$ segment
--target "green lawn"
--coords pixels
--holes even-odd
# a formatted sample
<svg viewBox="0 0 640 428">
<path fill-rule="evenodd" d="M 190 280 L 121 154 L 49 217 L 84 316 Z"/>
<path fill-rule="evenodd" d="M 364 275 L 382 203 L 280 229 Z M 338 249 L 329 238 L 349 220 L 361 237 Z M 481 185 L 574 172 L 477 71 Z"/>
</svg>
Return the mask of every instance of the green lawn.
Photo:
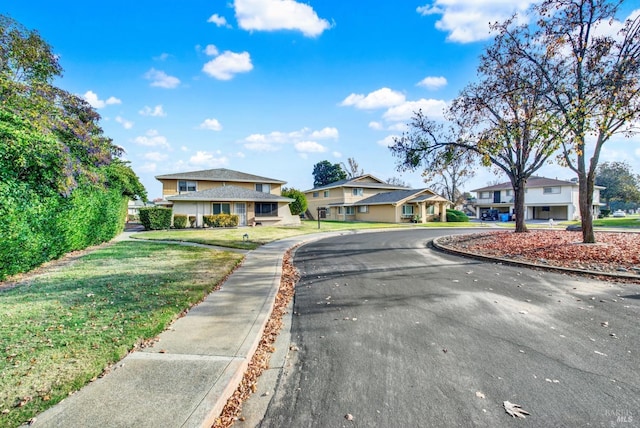
<svg viewBox="0 0 640 428">
<path fill-rule="evenodd" d="M 631 228 L 640 229 L 640 215 L 628 215 L 627 217 L 619 218 L 615 218 L 611 217 L 599 219 L 594 219 L 593 224 L 595 228 L 621 228 L 619 229 Z M 555 221 L 555 228 L 564 228 L 569 225 L 576 225 L 580 224 L 580 221 Z M 492 222 L 498 226 L 508 228 L 515 228 L 515 222 Z M 545 222 L 543 223 L 537 223 L 527 224 L 527 228 L 548 228 L 549 224 Z"/>
<path fill-rule="evenodd" d="M 640 228 L 640 215 L 628 215 L 628 217 L 618 218 L 609 217 L 601 219 L 594 219 L 594 227 L 609 227 L 632 228 Z"/>
<path fill-rule="evenodd" d="M 422 227 L 475 227 L 482 226 L 478 223 L 447 223 L 431 222 L 423 224 L 402 224 L 359 222 L 321 221 L 318 229 L 318 221 L 303 221 L 300 226 L 263 226 L 226 229 L 209 228 L 205 229 L 190 229 L 159 231 L 151 231 L 134 234 L 133 238 L 142 239 L 192 242 L 248 250 L 254 249 L 264 244 L 280 239 L 307 234 L 322 232 L 341 231 L 369 229 Z M 243 239 L 244 234 L 248 234 L 248 240 Z"/>
<path fill-rule="evenodd" d="M 71 263 L 48 269 L 11 288 L 0 289 L 0 404 L 0 427 L 17 427 L 38 413 L 58 402 L 100 374 L 106 367 L 122 358 L 136 345 L 159 334 L 183 311 L 201 300 L 214 289 L 244 257 L 236 253 L 193 247 L 154 243 L 124 241 L 97 250 Z"/>
</svg>

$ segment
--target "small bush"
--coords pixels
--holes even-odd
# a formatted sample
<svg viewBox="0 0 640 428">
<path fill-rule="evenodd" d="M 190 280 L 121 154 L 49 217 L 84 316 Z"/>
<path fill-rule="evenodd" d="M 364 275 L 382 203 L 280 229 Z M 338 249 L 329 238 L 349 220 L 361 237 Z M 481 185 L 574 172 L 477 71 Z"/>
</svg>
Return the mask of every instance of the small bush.
<svg viewBox="0 0 640 428">
<path fill-rule="evenodd" d="M 603 217 L 607 217 L 611 214 L 611 210 L 609 209 L 602 209 L 601 208 L 600 213 Z"/>
<path fill-rule="evenodd" d="M 146 207 L 144 208 L 140 208 L 139 212 L 140 216 L 140 221 L 146 230 L 165 230 L 170 228 L 172 217 L 172 209 L 163 207 Z"/>
<path fill-rule="evenodd" d="M 192 227 L 193 229 L 196 225 L 196 220 L 197 220 L 196 216 L 189 216 L 188 218 L 191 229 Z"/>
<path fill-rule="evenodd" d="M 464 212 L 456 210 L 451 209 L 447 209 L 446 214 L 447 222 L 469 222 L 469 218 L 468 217 Z"/>
<path fill-rule="evenodd" d="M 217 214 L 213 215 L 204 215 L 203 218 L 204 224 L 209 227 L 237 227 L 239 222 L 239 218 L 237 215 L 225 214 Z"/>
<path fill-rule="evenodd" d="M 174 228 L 178 229 L 182 229 L 186 228 L 187 222 L 187 216 L 182 214 L 175 214 L 173 217 L 173 224 Z"/>
</svg>

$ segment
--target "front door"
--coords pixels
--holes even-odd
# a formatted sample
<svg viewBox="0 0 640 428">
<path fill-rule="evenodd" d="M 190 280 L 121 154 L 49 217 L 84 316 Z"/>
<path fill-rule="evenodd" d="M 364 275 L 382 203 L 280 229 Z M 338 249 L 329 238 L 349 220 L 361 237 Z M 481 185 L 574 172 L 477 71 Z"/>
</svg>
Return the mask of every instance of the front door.
<svg viewBox="0 0 640 428">
<path fill-rule="evenodd" d="M 493 202 L 495 203 L 499 203 L 501 202 L 500 191 L 494 191 L 493 198 Z"/>
<path fill-rule="evenodd" d="M 234 206 L 234 214 L 238 215 L 239 219 L 238 224 L 240 226 L 246 226 L 247 222 L 246 209 L 246 204 L 244 203 L 235 203 Z"/>
</svg>

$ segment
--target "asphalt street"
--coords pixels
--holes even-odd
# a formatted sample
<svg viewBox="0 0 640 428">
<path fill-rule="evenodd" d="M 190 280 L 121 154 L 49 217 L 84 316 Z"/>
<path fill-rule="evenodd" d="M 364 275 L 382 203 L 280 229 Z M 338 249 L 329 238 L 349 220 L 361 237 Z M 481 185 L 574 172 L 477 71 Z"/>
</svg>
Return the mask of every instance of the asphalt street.
<svg viewBox="0 0 640 428">
<path fill-rule="evenodd" d="M 296 250 L 294 263 L 302 275 L 297 287 L 291 331 L 290 362 L 283 371 L 261 427 L 468 427 L 518 426 L 523 427 L 640 427 L 640 285 L 621 284 L 479 261 L 441 253 L 428 248 L 429 239 L 453 231 L 413 230 L 345 235 L 310 243 Z M 518 404 L 530 414 L 524 419 L 512 418 L 503 408 L 504 401 Z"/>
</svg>

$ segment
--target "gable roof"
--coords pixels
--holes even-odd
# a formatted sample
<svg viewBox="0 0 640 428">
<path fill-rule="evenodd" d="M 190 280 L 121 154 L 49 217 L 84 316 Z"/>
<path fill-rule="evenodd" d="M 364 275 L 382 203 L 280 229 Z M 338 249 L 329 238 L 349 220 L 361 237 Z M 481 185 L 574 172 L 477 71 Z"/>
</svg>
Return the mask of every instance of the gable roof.
<svg viewBox="0 0 640 428">
<path fill-rule="evenodd" d="M 232 202 L 284 202 L 289 203 L 295 201 L 293 199 L 268 193 L 260 192 L 236 186 L 230 185 L 205 190 L 185 193 L 167 197 L 167 201 L 187 201 Z"/>
<path fill-rule="evenodd" d="M 421 189 L 406 189 L 380 193 L 353 203 L 343 203 L 329 204 L 332 206 L 351 206 L 374 205 L 383 205 L 396 204 L 405 201 L 411 203 L 415 203 L 429 200 L 436 202 L 450 202 L 427 188 Z"/>
<path fill-rule="evenodd" d="M 285 181 L 245 173 L 238 171 L 222 168 L 217 169 L 213 169 L 197 171 L 159 175 L 155 177 L 157 180 L 168 179 L 201 180 L 207 181 L 240 182 L 257 182 L 264 183 L 285 184 Z"/>
<path fill-rule="evenodd" d="M 576 186 L 579 184 L 576 182 L 547 178 L 546 177 L 532 176 L 527 181 L 526 188 L 532 188 L 554 186 Z M 512 185 L 511 182 L 502 183 L 473 190 L 471 191 L 474 192 L 500 190 L 512 189 Z"/>
<path fill-rule="evenodd" d="M 341 180 L 321 186 L 315 187 L 305 191 L 303 193 L 315 192 L 318 191 L 341 187 L 347 187 L 351 188 L 355 187 L 362 188 L 368 188 L 392 190 L 401 189 L 408 189 L 404 186 L 393 185 L 385 182 L 370 174 L 360 176 Z M 372 181 L 365 181 L 370 180 Z"/>
</svg>

